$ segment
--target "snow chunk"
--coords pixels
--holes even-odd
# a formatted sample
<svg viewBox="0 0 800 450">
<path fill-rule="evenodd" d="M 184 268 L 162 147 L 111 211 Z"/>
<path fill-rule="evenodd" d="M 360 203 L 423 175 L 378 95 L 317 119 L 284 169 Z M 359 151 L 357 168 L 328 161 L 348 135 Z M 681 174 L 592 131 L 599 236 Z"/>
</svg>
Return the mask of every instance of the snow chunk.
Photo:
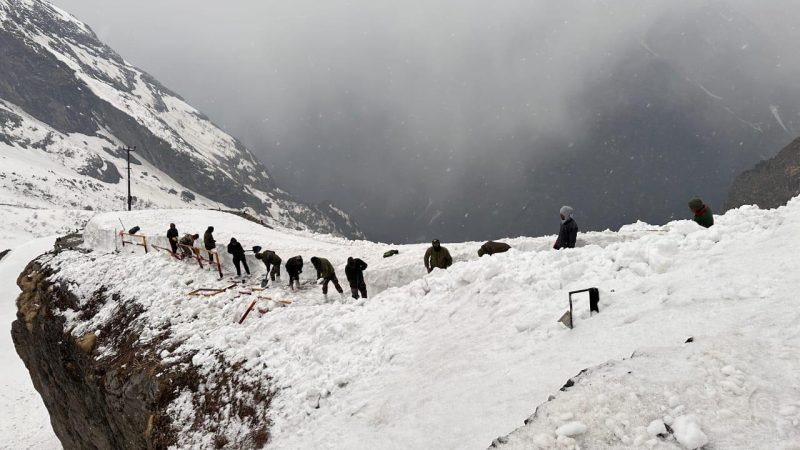
<svg viewBox="0 0 800 450">
<path fill-rule="evenodd" d="M 557 428 L 556 433 L 557 435 L 562 436 L 571 437 L 580 435 L 585 433 L 588 429 L 586 425 L 579 421 L 573 421 L 565 424 Z"/>
<path fill-rule="evenodd" d="M 675 419 L 673 427 L 676 440 L 685 448 L 689 450 L 700 448 L 708 443 L 708 438 L 702 430 L 698 421 L 694 415 L 684 415 Z"/>
<path fill-rule="evenodd" d="M 662 420 L 656 419 L 649 424 L 647 428 L 647 432 L 650 436 L 655 437 L 659 435 L 666 434 L 667 432 L 665 424 Z"/>
</svg>

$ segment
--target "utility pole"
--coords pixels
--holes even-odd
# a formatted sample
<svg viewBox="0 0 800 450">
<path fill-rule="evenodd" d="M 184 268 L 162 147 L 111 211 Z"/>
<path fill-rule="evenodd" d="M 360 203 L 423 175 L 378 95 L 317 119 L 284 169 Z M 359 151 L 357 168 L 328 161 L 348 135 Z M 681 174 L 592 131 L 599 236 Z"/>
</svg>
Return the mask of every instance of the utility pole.
<svg viewBox="0 0 800 450">
<path fill-rule="evenodd" d="M 132 198 L 131 193 L 131 176 L 130 157 L 130 153 L 136 150 L 136 146 L 132 147 L 128 147 L 125 149 L 127 153 L 127 157 L 128 191 L 128 198 L 127 196 L 128 204 L 128 211 L 131 211 Z"/>
</svg>

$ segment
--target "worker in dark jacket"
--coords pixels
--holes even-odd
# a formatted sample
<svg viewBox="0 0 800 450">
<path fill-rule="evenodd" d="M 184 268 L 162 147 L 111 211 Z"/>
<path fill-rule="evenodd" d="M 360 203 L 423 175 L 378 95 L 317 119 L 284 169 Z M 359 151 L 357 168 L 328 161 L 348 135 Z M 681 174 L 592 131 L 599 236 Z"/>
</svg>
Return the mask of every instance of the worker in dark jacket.
<svg viewBox="0 0 800 450">
<path fill-rule="evenodd" d="M 205 232 L 203 237 L 204 247 L 208 251 L 209 255 L 209 262 L 213 263 L 213 255 L 212 251 L 216 249 L 216 242 L 213 236 L 214 228 L 213 226 L 209 226 Z"/>
<path fill-rule="evenodd" d="M 302 257 L 298 255 L 288 259 L 285 265 L 286 270 L 289 275 L 289 286 L 294 292 L 295 288 L 293 282 L 296 281 L 296 288 L 299 289 L 300 287 L 299 275 L 302 271 L 303 263 Z"/>
<path fill-rule="evenodd" d="M 579 229 L 577 224 L 573 218 L 573 208 L 566 206 L 562 206 L 560 210 L 561 225 L 557 240 L 556 241 L 553 248 L 557 250 L 567 248 L 574 248 L 576 244 L 577 236 Z"/>
<path fill-rule="evenodd" d="M 266 284 L 267 278 L 268 276 L 273 282 L 276 281 L 276 277 L 280 278 L 280 265 L 282 261 L 281 259 L 274 251 L 268 250 L 261 252 L 256 251 L 256 247 L 254 247 L 255 258 L 261 260 L 265 264 L 267 273 L 263 284 Z"/>
<path fill-rule="evenodd" d="M 424 259 L 425 266 L 429 274 L 434 268 L 448 269 L 447 268 L 452 265 L 452 258 L 447 248 L 442 247 L 439 240 L 436 239 L 432 241 L 432 246 L 425 252 Z"/>
<path fill-rule="evenodd" d="M 511 248 L 508 244 L 500 242 L 488 241 L 482 245 L 478 251 L 479 258 L 486 254 L 491 255 L 498 253 L 506 252 Z"/>
<path fill-rule="evenodd" d="M 690 200 L 688 204 L 689 208 L 693 211 L 694 215 L 693 220 L 700 225 L 706 228 L 713 226 L 714 222 L 713 214 L 710 208 L 706 205 L 703 202 L 700 198 L 696 197 Z"/>
<path fill-rule="evenodd" d="M 335 270 L 330 261 L 324 258 L 312 257 L 311 261 L 317 272 L 317 280 L 322 280 L 322 291 L 325 298 L 327 299 L 328 283 L 333 282 L 334 286 L 339 293 L 343 295 L 343 290 L 338 281 Z"/>
<path fill-rule="evenodd" d="M 194 241 L 199 239 L 199 234 L 185 234 L 178 243 L 181 245 L 182 253 L 182 258 L 188 257 L 192 257 L 193 255 Z"/>
<path fill-rule="evenodd" d="M 233 262 L 236 268 L 237 276 L 241 276 L 241 265 L 243 265 L 247 275 L 250 275 L 249 267 L 248 267 L 245 256 L 245 252 L 242 246 L 235 238 L 231 238 L 230 242 L 227 247 L 227 252 L 233 256 Z"/>
<path fill-rule="evenodd" d="M 174 223 L 171 223 L 166 235 L 171 248 L 173 254 L 177 252 L 178 243 L 178 239 L 179 233 Z"/>
<path fill-rule="evenodd" d="M 363 298 L 367 299 L 367 292 L 366 285 L 364 280 L 363 271 L 367 269 L 368 265 L 362 260 L 357 258 L 349 257 L 345 269 L 346 276 L 351 289 L 352 296 L 355 300 L 359 298 L 359 292 Z"/>
</svg>

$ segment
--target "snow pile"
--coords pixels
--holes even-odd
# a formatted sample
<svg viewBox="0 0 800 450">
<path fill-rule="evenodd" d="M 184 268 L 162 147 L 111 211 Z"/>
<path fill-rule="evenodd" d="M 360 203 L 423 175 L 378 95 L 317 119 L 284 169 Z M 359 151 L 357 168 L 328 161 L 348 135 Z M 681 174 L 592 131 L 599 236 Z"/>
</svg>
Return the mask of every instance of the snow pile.
<svg viewBox="0 0 800 450">
<path fill-rule="evenodd" d="M 96 250 L 89 256 L 70 251 L 44 259 L 57 269 L 54 278 L 68 283 L 82 303 L 103 286 L 125 303 L 142 305 L 140 341 L 151 342 L 169 329 L 169 337 L 158 344 L 165 364 L 190 358 L 194 369 L 209 373 L 219 369 L 217 354 L 273 381 L 277 394 L 272 403 L 272 446 L 279 448 L 483 448 L 497 436 L 513 430 L 568 379 L 583 369 L 630 356 L 636 349 L 659 347 L 631 359 L 594 368 L 552 402 L 544 404 L 528 426 L 503 439 L 516 448 L 632 448 L 689 448 L 704 441 L 718 448 L 786 448 L 797 443 L 800 400 L 795 375 L 798 371 L 795 294 L 800 277 L 796 257 L 800 244 L 786 238 L 800 234 L 800 200 L 768 212 L 746 207 L 718 217 L 716 226 L 706 230 L 689 221 L 678 221 L 659 228 L 640 223 L 620 231 L 582 234 L 578 250 L 550 251 L 552 237 L 514 239 L 509 253 L 478 259 L 476 243 L 446 244 L 457 262 L 448 270 L 426 274 L 421 262 L 426 245 L 397 246 L 401 254 L 384 260 L 385 245 L 267 229 L 226 214 L 191 211 L 142 212 L 121 216 L 126 226 L 139 225 L 145 235 L 159 236 L 172 220 L 181 231 L 199 232 L 211 224 L 221 245 L 234 235 L 248 248 L 254 244 L 275 249 L 284 259 L 297 253 L 304 256 L 303 289 L 294 294 L 283 287 L 285 280 L 266 292 L 272 299 L 292 302 L 284 308 L 263 300 L 241 326 L 237 322 L 253 298 L 241 287 L 207 298 L 187 296 L 190 289 L 231 284 L 189 262 L 178 262 L 161 253 L 113 253 L 107 236 L 114 233 L 116 215 L 99 215 L 89 223 L 86 237 Z M 370 266 L 365 275 L 373 296 L 367 300 L 340 299 L 332 289 L 331 301 L 323 301 L 308 261 L 312 255 L 331 259 L 345 288 L 343 265 L 348 256 L 362 257 Z M 587 299 L 577 299 L 574 331 L 556 322 L 567 307 L 568 291 L 597 286 L 601 293 L 600 314 L 589 316 Z M 100 328 L 121 304 L 109 301 L 91 318 L 82 322 L 74 312 L 64 311 L 75 336 Z M 250 265 L 258 273 L 246 280 L 245 287 L 257 284 L 265 269 L 255 260 Z M 101 338 L 97 357 L 107 357 L 117 349 L 104 346 Z M 186 434 L 184 444 L 200 443 L 201 436 Z M 174 404 L 173 413 L 182 417 L 181 404 Z M 688 336 L 695 336 L 695 343 L 681 346 Z"/>
<path fill-rule="evenodd" d="M 557 438 L 564 417 L 578 417 L 587 424 L 587 431 L 572 444 L 591 449 L 616 448 L 695 449 L 710 445 L 714 448 L 783 449 L 796 448 L 800 443 L 800 401 L 793 378 L 798 364 L 789 356 L 800 347 L 800 340 L 795 336 L 787 338 L 784 332 L 763 333 L 755 339 L 751 333 L 761 328 L 790 326 L 797 317 L 772 323 L 764 317 L 743 332 L 697 339 L 682 346 L 649 349 L 635 354 L 631 359 L 606 364 L 591 369 L 574 380 L 575 385 L 556 395 L 555 399 L 541 406 L 525 427 L 500 440 L 503 448 L 550 448 L 540 443 Z"/>
</svg>

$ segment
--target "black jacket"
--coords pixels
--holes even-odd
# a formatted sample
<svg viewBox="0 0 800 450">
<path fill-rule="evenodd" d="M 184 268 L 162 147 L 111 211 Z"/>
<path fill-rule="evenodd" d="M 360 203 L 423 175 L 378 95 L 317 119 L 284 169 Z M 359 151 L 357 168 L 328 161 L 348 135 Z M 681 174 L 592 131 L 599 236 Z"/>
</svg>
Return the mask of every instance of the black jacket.
<svg viewBox="0 0 800 450">
<path fill-rule="evenodd" d="M 564 248 L 574 248 L 575 246 L 579 229 L 577 224 L 572 217 L 561 224 L 560 230 L 554 248 L 558 250 Z"/>
<path fill-rule="evenodd" d="M 172 227 L 168 229 L 166 236 L 167 237 L 169 241 L 173 241 L 177 242 L 177 237 L 178 239 L 179 234 L 177 229 Z"/>
<path fill-rule="evenodd" d="M 287 272 L 292 273 L 298 273 L 298 274 L 302 272 L 303 262 L 302 258 L 299 256 L 294 256 L 296 257 L 289 258 L 285 266 Z"/>
<path fill-rule="evenodd" d="M 214 238 L 213 237 L 213 230 L 210 228 L 205 231 L 203 239 L 205 248 L 208 250 L 213 250 L 216 246 L 216 242 Z"/>
<path fill-rule="evenodd" d="M 363 279 L 363 271 L 367 269 L 368 265 L 362 260 L 355 257 L 352 261 L 348 261 L 346 265 L 345 270 L 346 276 L 349 281 L 357 282 Z"/>
<path fill-rule="evenodd" d="M 234 259 L 245 259 L 245 252 L 241 244 L 237 241 L 232 241 L 234 242 L 229 243 L 227 247 L 227 252 L 233 255 Z"/>
</svg>

